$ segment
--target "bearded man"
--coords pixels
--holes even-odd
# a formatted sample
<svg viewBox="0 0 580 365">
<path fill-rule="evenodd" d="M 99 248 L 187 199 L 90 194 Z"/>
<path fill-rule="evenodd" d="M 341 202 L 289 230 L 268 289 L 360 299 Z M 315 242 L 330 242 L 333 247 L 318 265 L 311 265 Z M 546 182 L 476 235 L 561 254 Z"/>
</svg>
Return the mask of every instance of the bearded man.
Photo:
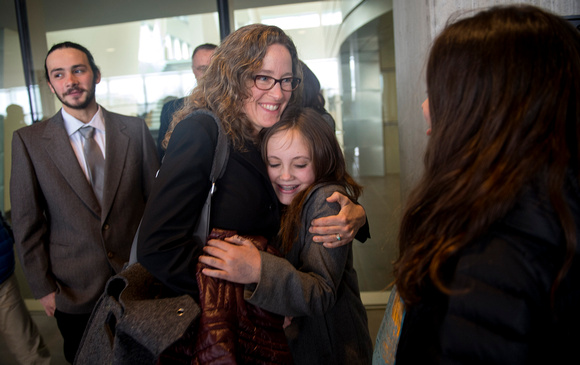
<svg viewBox="0 0 580 365">
<path fill-rule="evenodd" d="M 129 257 L 131 243 L 144 209 L 159 164 L 153 139 L 143 119 L 110 113 L 95 101 L 95 89 L 102 76 L 90 52 L 83 46 L 69 41 L 53 45 L 45 58 L 45 72 L 49 88 L 62 104 L 62 109 L 50 119 L 25 127 L 14 132 L 12 144 L 12 171 L 10 185 L 13 230 L 21 264 L 33 294 L 42 304 L 48 316 L 54 316 L 64 340 L 65 359 L 72 363 L 91 313 L 109 278 L 119 272 Z"/>
</svg>

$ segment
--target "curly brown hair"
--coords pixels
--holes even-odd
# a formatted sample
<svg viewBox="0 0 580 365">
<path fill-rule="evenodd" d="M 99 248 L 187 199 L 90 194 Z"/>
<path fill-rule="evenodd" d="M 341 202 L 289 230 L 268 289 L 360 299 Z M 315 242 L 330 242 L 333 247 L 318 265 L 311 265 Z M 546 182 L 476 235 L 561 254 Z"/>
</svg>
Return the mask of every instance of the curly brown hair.
<svg viewBox="0 0 580 365">
<path fill-rule="evenodd" d="M 164 138 L 162 145 L 166 148 L 172 132 L 177 124 L 195 109 L 207 109 L 213 112 L 221 121 L 225 130 L 228 135 L 233 146 L 239 149 L 243 148 L 246 141 L 257 143 L 257 137 L 251 124 L 243 110 L 244 102 L 251 96 L 248 84 L 260 69 L 269 46 L 279 44 L 287 48 L 292 59 L 292 70 L 295 77 L 301 78 L 302 73 L 295 45 L 289 36 L 278 27 L 260 24 L 252 24 L 241 28 L 230 34 L 215 51 L 210 64 L 203 77 L 198 81 L 198 85 L 186 100 L 182 109 L 175 113 L 167 134 Z M 301 100 L 301 85 L 292 94 L 289 106 Z"/>
</svg>

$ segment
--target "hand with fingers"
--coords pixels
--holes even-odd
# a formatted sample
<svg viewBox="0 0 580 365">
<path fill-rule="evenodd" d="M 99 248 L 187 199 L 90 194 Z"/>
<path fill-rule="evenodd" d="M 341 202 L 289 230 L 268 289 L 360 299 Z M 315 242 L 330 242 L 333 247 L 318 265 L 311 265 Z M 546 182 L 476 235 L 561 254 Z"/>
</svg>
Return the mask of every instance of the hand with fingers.
<svg viewBox="0 0 580 365">
<path fill-rule="evenodd" d="M 202 273 L 211 277 L 227 280 L 231 282 L 243 284 L 258 283 L 261 269 L 261 259 L 260 254 L 254 243 L 248 239 L 236 235 L 222 240 L 210 239 L 204 249 L 204 254 L 199 257 L 199 261 L 210 267 L 202 269 Z"/>
<path fill-rule="evenodd" d="M 315 219 L 311 222 L 310 233 L 317 234 L 313 237 L 314 242 L 322 243 L 326 248 L 336 248 L 352 242 L 358 231 L 366 222 L 366 214 L 364 208 L 360 205 L 353 203 L 348 197 L 338 192 L 336 192 L 326 199 L 329 202 L 336 202 L 340 204 L 341 210 L 337 215 Z"/>
<path fill-rule="evenodd" d="M 43 297 L 39 299 L 39 300 L 43 307 L 47 316 L 52 317 L 54 316 L 54 313 L 56 309 L 55 298 L 55 292 L 53 292 Z"/>
</svg>

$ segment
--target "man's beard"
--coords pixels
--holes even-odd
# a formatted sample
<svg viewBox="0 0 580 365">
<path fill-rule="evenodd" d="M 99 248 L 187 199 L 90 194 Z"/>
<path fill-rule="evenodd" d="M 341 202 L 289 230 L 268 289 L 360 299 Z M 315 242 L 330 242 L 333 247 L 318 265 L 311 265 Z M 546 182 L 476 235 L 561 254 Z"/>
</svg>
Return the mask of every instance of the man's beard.
<svg viewBox="0 0 580 365">
<path fill-rule="evenodd" d="M 61 103 L 66 106 L 72 109 L 81 110 L 87 108 L 95 99 L 95 95 L 96 85 L 97 84 L 93 83 L 91 89 L 87 91 L 86 97 L 85 101 L 80 104 L 76 105 L 71 104 L 64 100 L 64 96 L 62 99 L 56 92 L 55 94 Z"/>
</svg>

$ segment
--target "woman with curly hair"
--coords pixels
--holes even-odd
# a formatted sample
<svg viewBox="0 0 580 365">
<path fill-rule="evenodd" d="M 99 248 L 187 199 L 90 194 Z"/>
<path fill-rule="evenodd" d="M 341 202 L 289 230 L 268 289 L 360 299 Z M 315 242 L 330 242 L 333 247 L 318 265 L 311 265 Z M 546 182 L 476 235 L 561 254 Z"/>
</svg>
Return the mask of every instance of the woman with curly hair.
<svg viewBox="0 0 580 365">
<path fill-rule="evenodd" d="M 280 228 L 280 215 L 278 203 L 260 154 L 258 135 L 261 130 L 277 124 L 286 106 L 301 103 L 301 70 L 296 49 L 291 39 L 279 27 L 255 24 L 241 28 L 229 35 L 217 49 L 207 70 L 185 103 L 184 108 L 175 114 L 165 140 L 167 149 L 144 214 L 137 247 L 137 260 L 162 282 L 177 293 L 198 296 L 198 289 L 195 274 L 196 263 L 205 243 L 193 238 L 192 234 L 210 188 L 209 177 L 218 135 L 217 126 L 211 116 L 204 114 L 189 114 L 195 110 L 208 110 L 218 117 L 227 136 L 230 151 L 225 172 L 217 183 L 217 190 L 212 199 L 210 227 L 236 231 L 241 235 L 254 235 L 272 239 Z M 345 209 L 339 216 L 327 217 L 326 226 L 316 227 L 321 243 L 333 246 L 351 241 L 357 231 L 365 222 L 364 209 L 342 196 L 340 200 Z"/>
</svg>

